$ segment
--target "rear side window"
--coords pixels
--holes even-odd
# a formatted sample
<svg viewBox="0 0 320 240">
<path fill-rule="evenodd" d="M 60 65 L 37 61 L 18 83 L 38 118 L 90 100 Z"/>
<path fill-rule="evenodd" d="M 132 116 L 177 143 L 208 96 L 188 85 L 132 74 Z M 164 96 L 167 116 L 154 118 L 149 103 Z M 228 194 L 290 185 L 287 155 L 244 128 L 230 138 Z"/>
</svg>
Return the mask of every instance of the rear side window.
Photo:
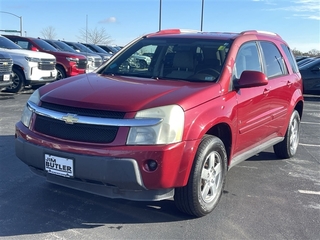
<svg viewBox="0 0 320 240">
<path fill-rule="evenodd" d="M 279 76 L 288 74 L 288 72 L 283 58 L 280 52 L 274 43 L 263 41 L 261 42 L 260 42 L 263 53 L 265 59 L 266 69 L 266 73 L 268 78 L 271 78 Z"/>
<path fill-rule="evenodd" d="M 29 43 L 27 41 L 17 40 L 16 43 L 21 47 L 24 49 L 31 49 L 29 47 Z"/>
<path fill-rule="evenodd" d="M 295 73 L 299 72 L 299 70 L 295 59 L 292 52 L 289 47 L 283 44 L 281 44 L 281 46 L 286 55 L 286 57 L 287 57 L 289 61 L 293 72 Z"/>
</svg>

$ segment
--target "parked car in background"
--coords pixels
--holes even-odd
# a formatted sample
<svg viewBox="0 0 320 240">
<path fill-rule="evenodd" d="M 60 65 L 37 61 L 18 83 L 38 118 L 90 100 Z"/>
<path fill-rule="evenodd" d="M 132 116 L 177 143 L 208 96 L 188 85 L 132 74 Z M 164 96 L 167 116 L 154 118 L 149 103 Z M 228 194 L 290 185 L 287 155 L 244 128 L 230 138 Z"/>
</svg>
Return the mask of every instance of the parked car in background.
<svg viewBox="0 0 320 240">
<path fill-rule="evenodd" d="M 13 61 L 12 72 L 13 70 L 12 84 L 5 89 L 5 91 L 10 92 L 17 93 L 26 86 L 32 86 L 30 87 L 45 85 L 45 84 L 56 80 L 57 75 L 56 64 L 56 59 L 54 55 L 48 53 L 36 52 L 31 51 L 23 49 L 18 45 L 13 42 L 4 36 L 0 36 L 0 53 L 4 53 L 10 55 Z"/>
<path fill-rule="evenodd" d="M 114 54 L 118 52 L 120 50 L 116 48 L 109 45 L 98 45 L 98 46 L 107 52 L 111 54 Z"/>
<path fill-rule="evenodd" d="M 307 59 L 305 58 L 309 58 L 309 56 L 296 56 L 295 58 L 297 63 L 302 60 Z"/>
<path fill-rule="evenodd" d="M 93 51 L 93 52 L 98 53 L 106 53 L 111 55 L 115 54 L 113 52 L 109 52 L 104 50 L 104 49 L 99 46 L 95 44 L 85 43 L 80 43 L 84 45 Z"/>
<path fill-rule="evenodd" d="M 300 72 L 302 76 L 303 81 L 304 93 L 313 93 L 320 94 L 320 58 L 318 57 L 319 58 L 314 58 L 313 61 L 310 62 L 305 64 L 300 67 L 299 68 Z"/>
<path fill-rule="evenodd" d="M 6 53 L 0 51 L 0 91 L 11 85 L 12 85 L 12 77 L 13 73 L 12 71 L 13 61 L 10 55 Z"/>
<path fill-rule="evenodd" d="M 128 60 L 130 67 L 135 67 L 141 69 L 148 68 L 148 67 L 151 62 L 151 58 L 147 56 L 143 55 L 142 55 L 139 53 L 135 54 L 133 54 Z"/>
<path fill-rule="evenodd" d="M 87 59 L 87 67 L 86 72 L 91 72 L 99 67 L 102 63 L 102 59 L 99 55 L 90 53 L 83 53 L 83 54 Z M 52 45 L 54 47 L 61 51 L 76 53 L 79 53 L 76 51 L 71 47 L 62 41 L 56 40 L 42 39 Z"/>
<path fill-rule="evenodd" d="M 142 36 L 113 57 L 94 72 L 55 82 L 42 87 L 31 95 L 24 108 L 21 120 L 16 124 L 15 141 L 16 155 L 37 174 L 45 177 L 49 182 L 113 198 L 147 201 L 156 201 L 173 198 L 179 210 L 191 215 L 201 217 L 213 211 L 222 196 L 227 172 L 230 168 L 272 146 L 276 157 L 284 159 L 295 156 L 299 143 L 300 123 L 304 103 L 301 76 L 292 52 L 286 42 L 277 34 L 250 30 L 240 33 L 204 32 L 170 29 Z M 150 52 L 150 48 L 154 54 L 148 68 L 141 69 L 128 65 L 128 60 L 139 53 Z"/>
<path fill-rule="evenodd" d="M 83 53 L 81 54 L 88 53 L 93 54 L 95 53 L 101 56 L 101 57 L 103 61 L 104 62 L 108 60 L 109 60 L 112 55 L 108 53 L 98 53 L 94 52 L 89 48 L 80 43 L 75 42 L 63 41 L 63 42 L 67 44 L 71 47 L 78 52 Z"/>
<path fill-rule="evenodd" d="M 17 36 L 15 35 L 4 35 L 8 38 L 20 46 L 25 49 L 31 50 L 39 52 L 49 53 L 55 56 L 56 60 L 57 77 L 56 78 L 57 80 L 68 77 L 73 76 L 80 74 L 86 73 L 87 64 L 87 60 L 85 56 L 81 54 L 61 51 L 58 50 L 48 43 L 41 39 L 37 38 Z"/>
<path fill-rule="evenodd" d="M 316 57 L 308 57 L 306 58 L 301 60 L 297 62 L 298 67 L 300 67 L 308 63 L 313 61 L 315 58 Z"/>
</svg>

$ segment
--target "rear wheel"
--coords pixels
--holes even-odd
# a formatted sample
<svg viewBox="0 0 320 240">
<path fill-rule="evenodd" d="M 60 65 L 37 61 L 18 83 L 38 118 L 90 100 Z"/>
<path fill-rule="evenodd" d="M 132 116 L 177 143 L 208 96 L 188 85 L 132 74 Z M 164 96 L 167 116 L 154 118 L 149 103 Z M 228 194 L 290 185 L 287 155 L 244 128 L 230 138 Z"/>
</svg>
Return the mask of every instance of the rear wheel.
<svg viewBox="0 0 320 240">
<path fill-rule="evenodd" d="M 23 89 L 25 81 L 25 79 L 24 75 L 19 69 L 15 68 L 13 68 L 12 71 L 13 71 L 13 75 L 12 79 L 13 83 L 5 89 L 6 92 L 17 93 Z"/>
<path fill-rule="evenodd" d="M 200 217 L 212 212 L 218 203 L 222 193 L 225 181 L 227 162 L 227 156 L 223 142 L 218 137 L 207 135 L 202 139 L 194 160 L 194 164 L 189 178 L 188 183 L 185 187 L 177 188 L 176 187 L 174 199 L 176 205 L 179 210 L 188 214 Z"/>
<path fill-rule="evenodd" d="M 285 158 L 290 158 L 294 156 L 297 150 L 299 142 L 300 126 L 300 117 L 299 113 L 295 110 L 294 110 L 291 116 L 289 124 L 285 137 L 283 141 L 273 146 L 274 150 L 274 151 L 278 158 L 287 159 Z"/>
</svg>

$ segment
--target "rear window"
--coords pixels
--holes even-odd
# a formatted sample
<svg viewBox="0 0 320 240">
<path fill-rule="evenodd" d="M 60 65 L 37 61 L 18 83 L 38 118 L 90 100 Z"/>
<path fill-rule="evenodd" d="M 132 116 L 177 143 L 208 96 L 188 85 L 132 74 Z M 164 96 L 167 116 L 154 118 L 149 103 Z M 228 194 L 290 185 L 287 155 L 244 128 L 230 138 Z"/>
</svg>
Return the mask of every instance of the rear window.
<svg viewBox="0 0 320 240">
<path fill-rule="evenodd" d="M 292 52 L 289 47 L 284 44 L 281 44 L 281 46 L 286 55 L 286 56 L 288 59 L 293 72 L 295 73 L 299 72 L 299 71 L 296 61 Z"/>
</svg>

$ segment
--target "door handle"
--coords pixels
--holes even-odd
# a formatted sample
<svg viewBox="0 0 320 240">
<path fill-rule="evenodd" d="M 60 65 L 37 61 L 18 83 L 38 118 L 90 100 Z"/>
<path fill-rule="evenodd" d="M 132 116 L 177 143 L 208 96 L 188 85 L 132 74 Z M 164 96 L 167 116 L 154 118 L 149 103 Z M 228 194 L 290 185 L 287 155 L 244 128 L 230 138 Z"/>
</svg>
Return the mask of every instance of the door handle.
<svg viewBox="0 0 320 240">
<path fill-rule="evenodd" d="M 269 93 L 271 88 L 265 88 L 263 92 L 263 94 L 268 94 Z"/>
<path fill-rule="evenodd" d="M 287 86 L 291 86 L 293 83 L 291 81 L 287 81 Z"/>
</svg>

